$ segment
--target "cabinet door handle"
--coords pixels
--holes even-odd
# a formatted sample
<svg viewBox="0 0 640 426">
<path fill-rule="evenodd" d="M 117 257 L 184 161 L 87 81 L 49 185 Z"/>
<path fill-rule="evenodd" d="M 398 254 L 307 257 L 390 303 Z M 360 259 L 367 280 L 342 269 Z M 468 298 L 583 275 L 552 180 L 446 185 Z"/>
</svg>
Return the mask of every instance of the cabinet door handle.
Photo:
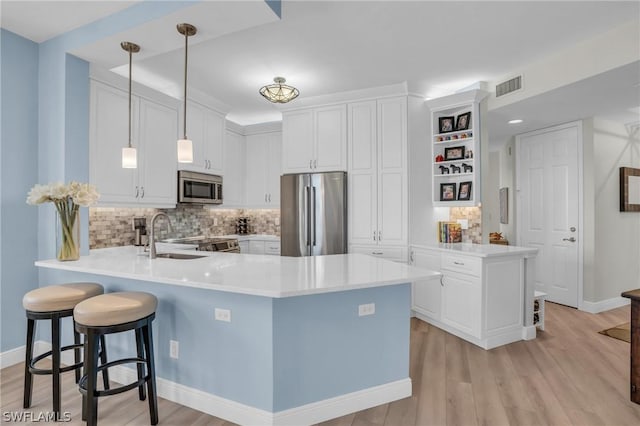
<svg viewBox="0 0 640 426">
<path fill-rule="evenodd" d="M 268 194 L 268 201 L 271 202 L 271 194 Z"/>
<path fill-rule="evenodd" d="M 373 240 L 376 241 L 376 231 L 373 231 Z"/>
<path fill-rule="evenodd" d="M 141 188 L 141 198 L 144 198 L 145 194 L 145 190 L 143 186 Z"/>
<path fill-rule="evenodd" d="M 383 255 L 383 252 L 372 252 L 373 255 Z"/>
<path fill-rule="evenodd" d="M 264 200 L 266 204 L 267 201 L 267 194 L 265 192 Z"/>
<path fill-rule="evenodd" d="M 318 168 L 317 167 L 317 160 L 318 159 L 314 160 L 314 169 Z"/>
<path fill-rule="evenodd" d="M 441 286 L 444 286 L 444 276 L 442 275 L 440 275 L 440 282 Z"/>
<path fill-rule="evenodd" d="M 563 238 L 562 241 L 574 242 L 577 240 L 573 237 L 569 237 L 571 238 Z"/>
<path fill-rule="evenodd" d="M 456 265 L 464 266 L 465 264 L 462 262 L 453 261 L 455 262 L 452 262 Z"/>
<path fill-rule="evenodd" d="M 378 231 L 378 241 L 381 241 L 382 239 L 382 232 L 380 231 Z"/>
<path fill-rule="evenodd" d="M 135 194 L 135 198 L 138 198 L 139 196 L 139 188 L 137 185 L 135 188 L 136 193 Z"/>
<path fill-rule="evenodd" d="M 313 168 L 312 165 L 313 160 L 310 160 L 309 163 L 309 168 L 312 169 Z"/>
<path fill-rule="evenodd" d="M 414 253 L 415 252 L 411 251 L 410 256 L 410 261 L 412 265 L 414 262 Z"/>
</svg>

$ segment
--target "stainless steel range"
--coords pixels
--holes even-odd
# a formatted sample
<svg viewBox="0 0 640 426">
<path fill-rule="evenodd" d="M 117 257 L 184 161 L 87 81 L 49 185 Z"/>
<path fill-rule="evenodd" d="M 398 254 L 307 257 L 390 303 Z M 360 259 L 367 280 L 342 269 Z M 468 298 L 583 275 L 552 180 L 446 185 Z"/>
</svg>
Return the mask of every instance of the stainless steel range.
<svg viewBox="0 0 640 426">
<path fill-rule="evenodd" d="M 231 253 L 240 253 L 240 249 L 238 241 L 236 238 L 222 237 L 214 237 L 196 236 L 194 237 L 178 238 L 165 240 L 162 242 L 182 244 L 191 244 L 197 246 L 196 250 L 205 251 L 215 251 Z"/>
</svg>

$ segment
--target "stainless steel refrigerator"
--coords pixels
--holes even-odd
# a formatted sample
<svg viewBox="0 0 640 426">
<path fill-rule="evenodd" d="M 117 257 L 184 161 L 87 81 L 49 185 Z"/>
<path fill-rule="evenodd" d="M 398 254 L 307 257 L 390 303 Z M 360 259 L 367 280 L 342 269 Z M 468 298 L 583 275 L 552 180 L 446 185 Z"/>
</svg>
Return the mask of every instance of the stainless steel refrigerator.
<svg viewBox="0 0 640 426">
<path fill-rule="evenodd" d="M 344 171 L 307 174 L 289 174 L 281 176 L 281 255 L 295 257 L 334 254 L 342 254 L 347 252 L 347 175 Z"/>
</svg>

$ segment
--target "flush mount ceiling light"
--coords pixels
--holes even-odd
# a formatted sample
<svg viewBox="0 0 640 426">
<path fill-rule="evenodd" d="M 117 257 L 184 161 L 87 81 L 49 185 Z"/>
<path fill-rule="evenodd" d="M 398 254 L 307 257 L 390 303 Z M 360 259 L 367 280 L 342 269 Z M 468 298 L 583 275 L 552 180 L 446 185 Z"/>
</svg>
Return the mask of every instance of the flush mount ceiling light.
<svg viewBox="0 0 640 426">
<path fill-rule="evenodd" d="M 514 119 L 509 121 L 508 120 L 508 124 L 519 124 L 523 122 L 523 120 L 521 119 Z"/>
<path fill-rule="evenodd" d="M 131 130 L 132 126 L 132 107 L 131 109 L 132 101 L 132 54 L 140 51 L 140 46 L 130 42 L 121 42 L 121 48 L 129 53 L 129 84 L 128 113 L 128 146 L 122 149 L 122 168 L 137 168 L 137 154 L 136 149 L 132 145 L 132 134 Z"/>
<path fill-rule="evenodd" d="M 286 103 L 298 97 L 300 92 L 294 87 L 284 84 L 287 81 L 282 77 L 274 77 L 274 84 L 265 85 L 258 91 L 262 96 L 271 102 L 276 103 Z"/>
<path fill-rule="evenodd" d="M 192 141 L 187 138 L 187 75 L 188 53 L 188 37 L 196 34 L 197 30 L 195 26 L 185 23 L 176 25 L 179 33 L 185 36 L 185 52 L 184 75 L 184 100 L 183 123 L 184 129 L 183 134 L 183 138 L 177 141 L 177 152 L 178 162 L 183 163 L 193 163 L 193 154 Z"/>
</svg>

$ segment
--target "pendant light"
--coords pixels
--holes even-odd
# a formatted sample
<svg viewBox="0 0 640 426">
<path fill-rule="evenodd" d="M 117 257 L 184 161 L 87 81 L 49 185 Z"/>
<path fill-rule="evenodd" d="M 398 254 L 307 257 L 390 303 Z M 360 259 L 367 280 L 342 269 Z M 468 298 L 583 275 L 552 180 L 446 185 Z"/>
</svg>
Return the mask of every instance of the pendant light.
<svg viewBox="0 0 640 426">
<path fill-rule="evenodd" d="M 129 53 L 129 87 L 128 110 L 128 146 L 123 148 L 122 149 L 122 168 L 137 168 L 137 154 L 136 149 L 132 145 L 132 70 L 132 54 L 140 51 L 139 45 L 131 42 L 121 42 L 121 48 Z"/>
<path fill-rule="evenodd" d="M 276 103 L 286 103 L 298 97 L 300 92 L 294 87 L 284 84 L 287 81 L 282 77 L 274 77 L 274 84 L 265 85 L 258 91 L 261 95 L 271 102 Z"/>
<path fill-rule="evenodd" d="M 187 78 L 188 44 L 188 37 L 196 34 L 197 30 L 195 26 L 185 23 L 176 25 L 179 33 L 185 36 L 185 52 L 184 75 L 184 104 L 183 123 L 184 127 L 183 138 L 177 141 L 177 155 L 179 163 L 193 163 L 193 152 L 192 141 L 187 138 Z"/>
</svg>

